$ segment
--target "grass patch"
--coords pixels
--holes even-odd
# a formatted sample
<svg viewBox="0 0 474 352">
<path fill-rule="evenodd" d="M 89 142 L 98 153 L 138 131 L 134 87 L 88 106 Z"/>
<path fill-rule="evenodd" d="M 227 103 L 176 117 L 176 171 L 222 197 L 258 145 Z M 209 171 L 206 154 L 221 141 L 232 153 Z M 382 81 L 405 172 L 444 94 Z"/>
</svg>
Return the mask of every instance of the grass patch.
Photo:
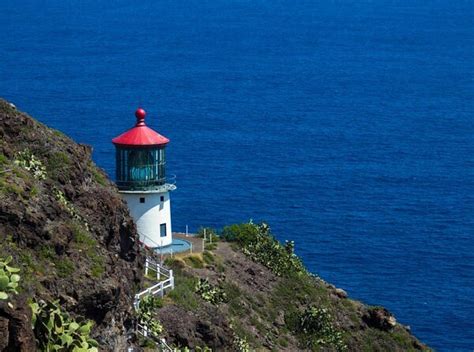
<svg viewBox="0 0 474 352">
<path fill-rule="evenodd" d="M 101 276 L 105 271 L 105 268 L 104 259 L 100 254 L 94 253 L 91 255 L 89 252 L 89 257 L 90 257 L 92 261 L 91 272 L 92 276 L 97 278 Z"/>
<path fill-rule="evenodd" d="M 2 153 L 0 153 L 0 165 L 3 165 L 8 163 L 9 161 L 9 159 Z"/>
<path fill-rule="evenodd" d="M 211 264 L 215 262 L 215 258 L 213 254 L 212 253 L 208 251 L 204 251 L 202 255 L 203 257 L 204 262 L 207 264 Z"/>
<path fill-rule="evenodd" d="M 22 196 L 24 192 L 23 188 L 22 188 L 15 184 L 4 179 L 0 179 L 0 192 L 3 193 L 7 193 L 14 194 L 20 196 Z"/>
<path fill-rule="evenodd" d="M 62 152 L 58 152 L 49 156 L 46 167 L 47 173 L 53 177 L 51 178 L 56 178 L 61 174 L 68 178 L 70 172 L 71 162 L 67 154 Z"/>
<path fill-rule="evenodd" d="M 78 222 L 74 221 L 69 224 L 69 228 L 70 228 L 73 236 L 73 240 L 76 248 L 85 252 L 86 255 L 90 262 L 90 272 L 92 276 L 97 278 L 101 276 L 105 271 L 105 262 L 104 258 L 99 251 L 97 247 L 97 240 L 93 238 L 90 232 L 86 229 Z"/>
<path fill-rule="evenodd" d="M 45 244 L 42 244 L 37 252 L 40 259 L 45 260 L 52 262 L 57 258 L 57 255 L 53 247 Z"/>
<path fill-rule="evenodd" d="M 174 303 L 188 310 L 192 311 L 196 311 L 199 306 L 198 297 L 195 293 L 195 288 L 197 281 L 196 279 L 188 276 L 181 275 L 175 277 L 175 286 L 174 290 L 170 291 L 167 296 L 168 298 L 172 299 Z"/>
<path fill-rule="evenodd" d="M 75 270 L 74 265 L 74 264 L 71 260 L 67 258 L 62 258 L 64 259 L 57 260 L 55 264 L 58 276 L 62 278 L 64 278 L 68 277 L 73 274 L 74 270 Z"/>
<path fill-rule="evenodd" d="M 217 242 L 213 242 L 211 243 L 205 243 L 205 249 L 206 251 L 215 250 L 217 249 Z"/>
<path fill-rule="evenodd" d="M 84 229 L 81 225 L 75 222 L 74 222 L 69 225 L 69 226 L 72 232 L 74 241 L 78 244 L 83 246 L 87 248 L 89 248 L 96 245 L 98 243 L 97 242 L 88 231 Z"/>
<path fill-rule="evenodd" d="M 195 268 L 200 269 L 205 267 L 205 264 L 203 259 L 201 255 L 199 254 L 192 254 L 194 255 L 189 255 L 183 258 L 183 259 L 185 263 L 193 268 Z"/>
<path fill-rule="evenodd" d="M 99 183 L 100 185 L 105 186 L 107 185 L 107 178 L 99 171 L 95 165 L 91 164 L 90 166 L 90 170 L 93 178 L 95 182 Z"/>
</svg>

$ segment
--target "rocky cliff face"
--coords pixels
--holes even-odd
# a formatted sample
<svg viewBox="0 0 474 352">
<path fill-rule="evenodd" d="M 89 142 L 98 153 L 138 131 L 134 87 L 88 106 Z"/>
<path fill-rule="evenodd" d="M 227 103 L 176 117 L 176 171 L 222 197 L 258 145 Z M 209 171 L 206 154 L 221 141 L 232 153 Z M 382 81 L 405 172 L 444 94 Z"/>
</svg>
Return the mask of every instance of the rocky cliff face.
<svg viewBox="0 0 474 352">
<path fill-rule="evenodd" d="M 126 350 L 127 330 L 133 326 L 132 298 L 141 283 L 141 260 L 135 227 L 124 204 L 113 185 L 106 176 L 91 160 L 91 148 L 74 142 L 60 132 L 50 129 L 27 115 L 18 111 L 4 100 L 0 100 L 0 257 L 13 256 L 12 264 L 21 269 L 20 294 L 13 296 L 13 308 L 7 306 L 5 302 L 0 303 L 0 350 L 15 351 L 34 351 L 34 340 L 31 329 L 31 314 L 26 304 L 27 299 L 59 300 L 63 308 L 74 316 L 79 315 L 96 322 L 92 335 L 101 344 L 101 350 Z"/>
</svg>

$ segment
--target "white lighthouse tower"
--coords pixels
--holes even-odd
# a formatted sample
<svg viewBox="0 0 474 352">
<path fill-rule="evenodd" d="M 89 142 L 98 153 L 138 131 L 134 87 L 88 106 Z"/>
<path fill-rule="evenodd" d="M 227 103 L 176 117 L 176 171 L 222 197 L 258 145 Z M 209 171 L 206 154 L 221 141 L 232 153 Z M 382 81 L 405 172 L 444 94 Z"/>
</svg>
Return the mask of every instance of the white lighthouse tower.
<svg viewBox="0 0 474 352">
<path fill-rule="evenodd" d="M 170 201 L 170 192 L 176 189 L 175 184 L 165 177 L 165 147 L 170 140 L 146 126 L 145 121 L 146 112 L 140 108 L 135 113 L 137 121 L 134 127 L 112 140 L 116 148 L 116 182 L 120 192 L 128 205 L 132 216 L 137 225 L 140 241 L 149 247 L 153 248 L 166 246 L 172 244 L 172 235 Z"/>
</svg>

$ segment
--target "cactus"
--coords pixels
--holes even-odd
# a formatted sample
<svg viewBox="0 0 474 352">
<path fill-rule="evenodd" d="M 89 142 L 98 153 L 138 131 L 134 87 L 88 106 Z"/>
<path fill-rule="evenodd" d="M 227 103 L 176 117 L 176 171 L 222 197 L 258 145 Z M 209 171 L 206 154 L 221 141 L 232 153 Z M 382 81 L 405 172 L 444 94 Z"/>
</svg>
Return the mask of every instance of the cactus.
<svg viewBox="0 0 474 352">
<path fill-rule="evenodd" d="M 9 298 L 9 294 L 18 294 L 17 290 L 18 284 L 20 280 L 20 276 L 17 274 L 20 270 L 19 268 L 15 268 L 8 265 L 12 259 L 11 255 L 5 259 L 0 258 L 0 300 L 6 300 Z"/>
<path fill-rule="evenodd" d="M 62 311 L 57 301 L 47 303 L 43 301 L 30 303 L 33 314 L 32 323 L 35 335 L 41 350 L 47 352 L 57 351 L 80 352 L 98 352 L 98 343 L 89 337 L 93 323 L 92 321 L 77 321 L 72 319 L 67 313 Z"/>
<path fill-rule="evenodd" d="M 212 303 L 210 304 L 218 305 L 219 303 L 227 301 L 227 296 L 223 289 L 219 287 L 213 286 L 209 283 L 208 279 L 204 279 L 200 278 L 195 287 L 195 292 L 199 295 L 206 301 Z"/>
<path fill-rule="evenodd" d="M 158 338 L 163 331 L 163 327 L 159 321 L 154 318 L 154 313 L 155 309 L 161 307 L 161 300 L 150 295 L 148 295 L 141 300 L 139 305 L 138 316 L 140 323 L 147 327 L 147 328 L 152 335 Z"/>
<path fill-rule="evenodd" d="M 40 180 L 44 180 L 46 177 L 46 169 L 43 165 L 41 161 L 34 156 L 31 152 L 27 149 L 18 153 L 14 161 L 15 165 L 19 166 L 30 172 L 36 179 Z"/>
</svg>

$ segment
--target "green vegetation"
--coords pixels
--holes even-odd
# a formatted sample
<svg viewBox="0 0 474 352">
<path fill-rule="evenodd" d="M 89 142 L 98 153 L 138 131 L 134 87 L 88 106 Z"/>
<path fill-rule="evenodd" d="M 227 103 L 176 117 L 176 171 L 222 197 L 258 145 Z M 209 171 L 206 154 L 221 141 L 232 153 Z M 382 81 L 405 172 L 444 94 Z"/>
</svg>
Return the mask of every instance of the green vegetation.
<svg viewBox="0 0 474 352">
<path fill-rule="evenodd" d="M 69 225 L 73 235 L 73 239 L 75 244 L 75 247 L 85 252 L 87 256 L 91 262 L 91 275 L 94 277 L 100 277 L 105 271 L 105 262 L 103 256 L 99 252 L 97 241 L 93 238 L 88 229 L 83 226 L 78 221 L 72 221 Z"/>
<path fill-rule="evenodd" d="M 335 328 L 329 311 L 325 308 L 321 308 L 313 306 L 309 306 L 299 315 L 296 333 L 303 334 L 305 338 L 307 347 L 314 349 L 317 346 L 331 346 L 335 347 L 337 351 L 347 351 L 347 346 L 343 343 L 342 333 Z"/>
<path fill-rule="evenodd" d="M 138 319 L 140 323 L 144 326 L 146 326 L 149 332 L 153 337 L 158 338 L 163 331 L 163 327 L 159 321 L 155 317 L 155 310 L 162 307 L 162 302 L 161 300 L 150 295 L 143 298 L 140 302 L 138 312 Z"/>
<path fill-rule="evenodd" d="M 250 351 L 250 347 L 248 342 L 247 342 L 246 338 L 240 338 L 239 336 L 235 335 L 234 337 L 233 344 L 236 351 L 241 352 L 248 352 Z"/>
<path fill-rule="evenodd" d="M 203 257 L 204 262 L 207 264 L 211 264 L 215 262 L 215 258 L 213 254 L 209 251 L 205 250 L 202 255 Z"/>
<path fill-rule="evenodd" d="M 48 157 L 46 169 L 51 178 L 56 179 L 60 176 L 62 176 L 66 179 L 70 179 L 71 166 L 71 162 L 67 154 L 63 152 L 57 152 L 52 154 Z"/>
<path fill-rule="evenodd" d="M 20 280 L 20 276 L 17 273 L 21 270 L 18 268 L 12 267 L 8 265 L 12 260 L 13 258 L 10 256 L 5 259 L 0 258 L 0 300 L 7 300 L 11 294 L 18 294 L 17 290 L 18 284 Z"/>
<path fill-rule="evenodd" d="M 64 258 L 57 260 L 55 263 L 56 269 L 58 276 L 62 278 L 66 278 L 73 274 L 75 269 L 74 264 L 69 258 Z"/>
<path fill-rule="evenodd" d="M 226 294 L 222 288 L 214 286 L 209 283 L 208 279 L 204 279 L 200 278 L 195 287 L 195 291 L 201 298 L 210 303 L 216 305 L 223 302 L 227 301 Z"/>
<path fill-rule="evenodd" d="M 205 250 L 215 250 L 217 247 L 217 242 L 218 242 L 220 238 L 217 233 L 216 229 L 209 227 L 200 227 L 198 231 L 197 237 L 201 238 L 205 238 L 206 242 L 205 243 Z"/>
<path fill-rule="evenodd" d="M 90 352 L 98 352 L 98 343 L 89 337 L 93 321 L 77 321 L 71 318 L 67 313 L 62 311 L 58 302 L 51 302 L 47 303 L 42 301 L 29 303 L 33 313 L 32 320 L 33 329 L 38 344 L 41 351 L 49 352 L 52 351 Z"/>
<path fill-rule="evenodd" d="M 38 180 L 42 180 L 46 179 L 46 169 L 43 165 L 41 161 L 35 157 L 35 155 L 31 153 L 27 148 L 24 151 L 17 153 L 14 163 L 15 165 L 19 166 L 28 171 Z"/>
<path fill-rule="evenodd" d="M 201 255 L 197 254 L 192 254 L 194 255 L 189 255 L 185 257 L 184 258 L 185 263 L 194 268 L 204 268 L 205 264 Z"/>
<path fill-rule="evenodd" d="M 4 165 L 8 163 L 8 158 L 2 153 L 0 153 L 0 165 Z"/>
<path fill-rule="evenodd" d="M 213 243 L 219 240 L 216 229 L 209 227 L 203 227 L 201 226 L 198 230 L 197 237 L 202 238 L 204 238 L 204 234 L 205 235 L 207 240 L 211 239 Z"/>
<path fill-rule="evenodd" d="M 24 192 L 24 190 L 20 187 L 14 183 L 4 179 L 0 179 L 0 192 L 2 192 L 14 194 L 20 196 L 22 196 Z M 1 173 L 0 175 L 1 177 Z"/>
<path fill-rule="evenodd" d="M 238 224 L 231 225 L 224 228 L 221 237 L 230 242 L 235 242 L 241 247 L 242 251 L 254 261 L 262 264 L 268 268 L 276 275 L 280 276 L 295 275 L 293 274 L 301 275 L 308 274 L 302 262 L 293 252 L 294 246 L 294 242 L 287 242 L 287 245 L 283 246 L 271 235 L 270 228 L 266 223 L 258 224 L 251 223 L 236 225 Z"/>
<path fill-rule="evenodd" d="M 95 181 L 101 185 L 104 186 L 106 186 L 108 182 L 107 183 L 107 178 L 98 170 L 97 170 L 96 166 L 91 163 L 89 166 L 94 180 Z"/>
<path fill-rule="evenodd" d="M 56 260 L 57 256 L 56 252 L 55 252 L 54 248 L 46 244 L 42 244 L 39 248 L 38 253 L 39 258 L 43 260 L 51 261 L 52 262 Z"/>
<path fill-rule="evenodd" d="M 181 273 L 175 276 L 175 288 L 168 293 L 167 297 L 173 300 L 173 302 L 187 310 L 192 311 L 196 311 L 199 306 L 199 303 L 197 299 L 197 295 L 195 293 L 195 288 L 197 280 L 194 278 Z"/>
</svg>

